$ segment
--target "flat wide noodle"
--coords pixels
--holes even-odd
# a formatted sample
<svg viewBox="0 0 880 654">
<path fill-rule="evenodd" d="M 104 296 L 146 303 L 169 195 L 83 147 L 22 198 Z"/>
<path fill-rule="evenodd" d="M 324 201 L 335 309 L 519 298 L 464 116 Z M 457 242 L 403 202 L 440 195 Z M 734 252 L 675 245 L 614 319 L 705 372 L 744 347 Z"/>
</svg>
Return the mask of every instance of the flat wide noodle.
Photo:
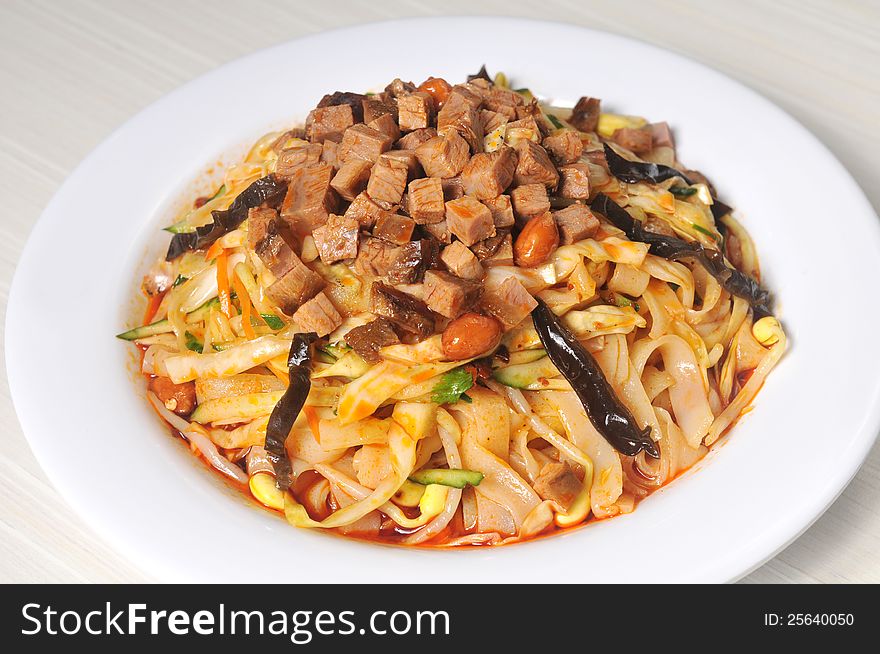
<svg viewBox="0 0 880 654">
<path fill-rule="evenodd" d="M 668 390 L 676 419 L 689 445 L 694 449 L 699 446 L 713 422 L 714 416 L 708 401 L 708 388 L 704 382 L 702 370 L 693 351 L 683 339 L 674 335 L 667 335 L 655 340 L 643 339 L 635 343 L 632 349 L 632 359 L 640 377 L 650 356 L 656 351 L 661 355 L 665 371 L 673 378 L 674 383 Z"/>
</svg>

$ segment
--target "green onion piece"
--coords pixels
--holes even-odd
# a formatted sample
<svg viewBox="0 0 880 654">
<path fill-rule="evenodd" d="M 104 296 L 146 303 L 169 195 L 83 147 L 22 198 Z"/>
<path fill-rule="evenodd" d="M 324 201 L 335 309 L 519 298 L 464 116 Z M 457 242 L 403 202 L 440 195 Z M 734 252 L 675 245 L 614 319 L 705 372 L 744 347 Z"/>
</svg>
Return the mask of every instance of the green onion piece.
<svg viewBox="0 0 880 654">
<path fill-rule="evenodd" d="M 691 187 L 674 186 L 669 189 L 669 192 L 678 197 L 688 197 L 697 193 L 698 189 Z"/>
<path fill-rule="evenodd" d="M 560 129 L 564 128 L 564 125 L 555 115 L 547 113 L 549 114 L 545 114 L 550 121 L 555 127 L 555 128 Z"/>
<path fill-rule="evenodd" d="M 637 313 L 640 309 L 639 303 L 619 293 L 615 293 L 615 302 L 618 307 L 632 307 Z"/>
<path fill-rule="evenodd" d="M 172 287 L 176 287 L 185 282 L 188 281 L 189 278 L 182 275 L 178 275 L 176 279 L 174 281 L 172 285 Z"/>
<path fill-rule="evenodd" d="M 484 477 L 482 473 L 475 471 L 456 469 L 427 469 L 415 472 L 409 478 L 410 481 L 423 485 L 437 484 L 462 489 L 469 485 L 474 486 L 478 486 Z"/>
<path fill-rule="evenodd" d="M 185 333 L 186 341 L 185 345 L 187 349 L 201 354 L 203 351 L 203 346 L 202 342 L 197 339 L 191 332 L 187 331 Z"/>
<path fill-rule="evenodd" d="M 712 232 L 694 223 L 692 226 L 694 229 L 710 237 L 714 240 L 718 241 L 719 237 Z"/>
<path fill-rule="evenodd" d="M 278 330 L 284 328 L 284 323 L 282 319 L 277 316 L 273 314 L 260 314 L 261 317 L 270 328 L 274 330 Z"/>
</svg>

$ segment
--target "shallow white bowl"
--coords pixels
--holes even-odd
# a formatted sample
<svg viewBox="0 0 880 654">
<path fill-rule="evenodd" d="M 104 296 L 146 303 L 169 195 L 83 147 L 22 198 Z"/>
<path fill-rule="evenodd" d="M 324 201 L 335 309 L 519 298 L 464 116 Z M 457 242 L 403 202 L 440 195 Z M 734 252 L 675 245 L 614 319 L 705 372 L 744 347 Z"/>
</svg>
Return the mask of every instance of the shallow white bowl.
<svg viewBox="0 0 880 654">
<path fill-rule="evenodd" d="M 816 139 L 785 113 L 752 91 L 700 64 L 629 39 L 563 25 L 497 18 L 446 18 L 383 23 L 325 33 L 265 50 L 219 68 L 158 101 L 117 130 L 74 171 L 46 208 L 22 254 L 9 301 L 6 350 L 11 388 L 21 424 L 44 469 L 63 497 L 102 535 L 149 572 L 164 580 L 473 582 L 480 581 L 727 581 L 745 574 L 790 542 L 824 511 L 852 478 L 875 438 L 880 418 L 877 338 L 878 306 L 864 291 L 877 277 L 880 248 L 877 217 L 848 173 Z M 723 198 L 737 207 L 761 254 L 767 285 L 775 292 L 792 347 L 759 396 L 756 407 L 702 464 L 642 503 L 633 514 L 522 545 L 454 551 L 414 550 L 368 544 L 292 527 L 241 499 L 173 440 L 146 403 L 131 366 L 132 348 L 112 337 L 131 321 L 138 277 L 168 243 L 157 230 L 197 177 L 221 157 L 227 163 L 263 131 L 299 121 L 326 91 L 379 89 L 395 77 L 420 81 L 430 74 L 458 82 L 485 62 L 490 71 L 504 70 L 515 83 L 565 103 L 585 94 L 601 97 L 604 108 L 668 121 L 675 127 L 681 160 L 711 176 Z"/>
</svg>

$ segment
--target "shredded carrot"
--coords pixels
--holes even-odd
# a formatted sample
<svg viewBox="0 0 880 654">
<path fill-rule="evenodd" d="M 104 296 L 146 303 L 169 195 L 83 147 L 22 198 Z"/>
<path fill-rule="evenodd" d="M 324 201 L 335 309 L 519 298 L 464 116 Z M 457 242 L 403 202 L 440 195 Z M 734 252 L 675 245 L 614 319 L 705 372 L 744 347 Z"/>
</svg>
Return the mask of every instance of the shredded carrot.
<svg viewBox="0 0 880 654">
<path fill-rule="evenodd" d="M 218 295 L 220 302 L 222 312 L 230 319 L 234 316 L 229 285 L 227 265 L 227 256 L 225 250 L 221 249 L 220 253 L 216 257 L 217 280 L 218 286 Z"/>
<path fill-rule="evenodd" d="M 251 317 L 252 311 L 250 299 L 244 286 L 236 274 L 233 274 L 233 286 L 238 297 L 241 310 L 242 320 L 242 327 L 246 337 L 251 340 L 257 337 L 251 322 Z"/>
<path fill-rule="evenodd" d="M 319 417 L 315 408 L 307 406 L 303 408 L 303 412 L 306 416 L 310 428 L 316 440 L 320 443 L 319 424 Z"/>
<path fill-rule="evenodd" d="M 274 367 L 270 365 L 271 366 L 267 366 L 270 371 L 279 379 L 287 385 L 289 385 L 289 375 L 285 375 Z"/>
<path fill-rule="evenodd" d="M 142 324 L 146 325 L 151 323 L 157 312 L 166 293 L 160 293 L 149 297 L 148 304 L 144 316 Z"/>
<path fill-rule="evenodd" d="M 218 257 L 223 250 L 220 240 L 216 240 L 208 249 L 205 254 L 205 259 L 208 261 L 212 260 Z"/>
</svg>

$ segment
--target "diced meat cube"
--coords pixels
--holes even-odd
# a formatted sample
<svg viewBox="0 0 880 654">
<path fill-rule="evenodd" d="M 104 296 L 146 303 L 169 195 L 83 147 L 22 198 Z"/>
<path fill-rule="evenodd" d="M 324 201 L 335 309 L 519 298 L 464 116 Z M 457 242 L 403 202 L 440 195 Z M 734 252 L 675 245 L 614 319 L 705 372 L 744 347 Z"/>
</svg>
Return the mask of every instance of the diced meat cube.
<svg viewBox="0 0 880 654">
<path fill-rule="evenodd" d="M 526 184 L 513 189 L 510 194 L 514 214 L 521 221 L 525 221 L 549 211 L 550 205 L 546 187 L 542 184 Z"/>
<path fill-rule="evenodd" d="M 360 158 L 374 163 L 380 155 L 390 149 L 394 139 L 385 134 L 363 124 L 357 124 L 345 130 L 338 151 L 338 160 L 343 163 L 350 158 Z"/>
<path fill-rule="evenodd" d="M 320 163 L 296 170 L 291 178 L 290 185 L 281 209 L 281 217 L 294 234 L 303 235 L 311 233 L 314 229 L 326 223 L 330 213 L 335 211 L 339 200 L 329 185 L 333 175 L 333 167 L 327 164 Z"/>
<path fill-rule="evenodd" d="M 281 277 L 297 264 L 299 260 L 294 251 L 294 244 L 289 242 L 280 231 L 280 223 L 277 211 L 270 208 L 251 208 L 249 212 L 248 225 L 248 245 L 259 257 L 265 266 L 277 277 Z"/>
<path fill-rule="evenodd" d="M 414 92 L 400 96 L 397 103 L 400 130 L 406 132 L 426 128 L 430 125 L 433 112 L 433 99 L 431 95 L 424 91 L 414 91 Z"/>
<path fill-rule="evenodd" d="M 337 91 L 330 94 L 324 95 L 317 105 L 317 108 L 321 108 L 342 105 L 347 105 L 351 107 L 353 117 L 355 122 L 363 122 L 362 100 L 367 96 L 358 93 Z"/>
<path fill-rule="evenodd" d="M 538 304 L 516 277 L 508 277 L 498 287 L 485 289 L 482 298 L 482 305 L 485 310 L 502 322 L 506 329 L 511 329 L 524 320 Z"/>
<path fill-rule="evenodd" d="M 424 302 L 395 288 L 379 282 L 375 282 L 371 285 L 369 311 L 375 315 L 386 319 L 402 330 L 421 340 L 433 334 L 435 327 L 435 316 Z"/>
<path fill-rule="evenodd" d="M 437 136 L 437 131 L 432 127 L 421 129 L 417 129 L 403 136 L 396 142 L 395 147 L 402 150 L 414 150 L 423 143 Z"/>
<path fill-rule="evenodd" d="M 362 228 L 371 229 L 379 218 L 389 213 L 372 200 L 366 192 L 362 192 L 356 196 L 345 212 L 345 217 L 353 217 L 358 221 Z"/>
<path fill-rule="evenodd" d="M 394 141 L 398 140 L 401 136 L 400 129 L 393 115 L 389 114 L 384 114 L 367 123 L 368 127 L 376 130 L 388 136 Z"/>
<path fill-rule="evenodd" d="M 664 122 L 650 124 L 652 136 L 653 147 L 669 147 L 674 149 L 675 145 L 672 133 L 668 123 Z"/>
<path fill-rule="evenodd" d="M 509 266 L 514 264 L 513 243 L 512 235 L 506 231 L 498 234 L 475 245 L 472 249 L 484 267 L 501 266 Z"/>
<path fill-rule="evenodd" d="M 562 244 L 567 245 L 594 236 L 599 226 L 599 221 L 587 206 L 580 204 L 573 204 L 565 208 L 551 213 L 558 226 Z"/>
<path fill-rule="evenodd" d="M 359 224 L 355 218 L 342 216 L 331 215 L 325 225 L 314 230 L 312 234 L 322 263 L 331 264 L 344 259 L 352 259 L 357 257 Z"/>
<path fill-rule="evenodd" d="M 431 267 L 439 256 L 439 246 L 436 240 L 430 239 L 421 239 L 408 242 L 398 248 L 397 256 L 385 275 L 386 279 L 393 284 L 415 284 L 423 281 L 426 270 Z"/>
<path fill-rule="evenodd" d="M 595 132 L 597 128 L 600 112 L 600 99 L 585 96 L 580 98 L 573 109 L 572 114 L 568 122 L 582 132 Z"/>
<path fill-rule="evenodd" d="M 493 152 L 475 154 L 465 166 L 461 174 L 462 187 L 465 193 L 482 200 L 494 198 L 503 193 L 513 180 L 517 162 L 517 157 L 513 149 L 505 145 Z"/>
<path fill-rule="evenodd" d="M 646 125 L 638 128 L 631 128 L 627 127 L 616 130 L 612 136 L 612 140 L 616 143 L 636 154 L 644 154 L 651 151 L 653 147 L 653 133 L 650 125 Z"/>
<path fill-rule="evenodd" d="M 538 103 L 537 98 L 523 105 L 516 108 L 518 120 L 524 120 L 530 118 L 534 121 L 537 126 L 539 131 L 538 140 L 549 134 L 553 128 L 546 118 Z"/>
<path fill-rule="evenodd" d="M 475 109 L 481 109 L 483 101 L 483 96 L 488 94 L 489 88 L 478 88 L 469 83 L 467 84 L 460 84 L 453 86 L 448 95 L 445 104 L 450 102 L 467 104 Z"/>
<path fill-rule="evenodd" d="M 441 222 L 445 217 L 445 203 L 441 179 L 429 177 L 425 178 L 415 179 L 408 184 L 407 209 L 410 216 L 419 224 L 427 224 Z"/>
<path fill-rule="evenodd" d="M 440 255 L 440 259 L 450 272 L 458 277 L 469 280 L 479 280 L 483 278 L 484 272 L 483 268 L 479 261 L 472 251 L 459 241 L 456 241 L 444 248 Z"/>
<path fill-rule="evenodd" d="M 507 129 L 509 133 L 515 130 L 522 130 L 521 138 L 525 138 L 540 143 L 542 135 L 538 124 L 533 116 L 528 116 L 507 123 Z"/>
<path fill-rule="evenodd" d="M 555 502 L 567 511 L 582 489 L 582 483 L 575 474 L 568 462 L 557 462 L 553 461 L 543 466 L 536 478 L 533 486 L 535 491 L 541 499 Z"/>
<path fill-rule="evenodd" d="M 447 201 L 458 199 L 464 196 L 464 192 L 460 175 L 448 178 L 444 178 L 441 180 L 444 196 L 444 200 Z"/>
<path fill-rule="evenodd" d="M 480 114 L 484 129 L 484 132 L 487 136 L 500 127 L 507 125 L 509 121 L 509 117 L 501 113 L 487 109 L 482 109 Z"/>
<path fill-rule="evenodd" d="M 474 153 L 482 151 L 484 131 L 479 113 L 480 100 L 478 96 L 476 105 L 465 95 L 465 91 L 455 87 L 440 110 L 437 115 L 437 127 L 438 133 L 444 133 L 451 129 L 459 133 Z"/>
<path fill-rule="evenodd" d="M 425 293 L 424 300 L 429 309 L 450 319 L 458 317 L 468 307 L 478 299 L 482 286 L 477 282 L 469 281 L 441 271 L 430 270 L 425 273 L 424 280 Z"/>
<path fill-rule="evenodd" d="M 495 235 L 495 227 L 491 212 L 484 204 L 469 196 L 446 202 L 446 221 L 450 232 L 456 236 L 466 245 L 471 245 L 481 240 Z"/>
<path fill-rule="evenodd" d="M 286 273 L 266 289 L 267 294 L 281 309 L 285 314 L 292 315 L 304 303 L 312 298 L 323 289 L 325 283 L 323 279 L 299 260 L 296 264 Z"/>
<path fill-rule="evenodd" d="M 422 177 L 422 169 L 414 150 L 399 150 L 395 149 L 385 153 L 384 156 L 398 160 L 404 163 L 407 168 L 407 179 L 412 180 L 418 177 Z"/>
<path fill-rule="evenodd" d="M 321 162 L 331 165 L 334 169 L 338 169 L 340 167 L 340 163 L 338 160 L 338 149 L 339 145 L 337 142 L 326 139 L 322 145 L 322 149 L 320 157 Z"/>
<path fill-rule="evenodd" d="M 539 183 L 551 188 L 555 187 L 559 179 L 559 174 L 543 147 L 529 140 L 522 140 L 517 143 L 515 147 L 518 157 L 514 178 L 516 186 Z"/>
<path fill-rule="evenodd" d="M 468 144 L 456 131 L 452 130 L 442 136 L 438 135 L 416 147 L 415 153 L 427 176 L 445 178 L 453 177 L 459 174 L 469 159 Z"/>
<path fill-rule="evenodd" d="M 342 317 L 325 294 L 321 292 L 312 299 L 302 304 L 292 317 L 303 332 L 316 332 L 319 337 L 325 336 L 336 329 L 343 321 Z"/>
<path fill-rule="evenodd" d="M 558 167 L 560 182 L 558 186 L 557 193 L 560 197 L 571 199 L 580 199 L 585 200 L 589 198 L 590 194 L 589 171 L 589 166 L 584 163 L 574 163 Z"/>
<path fill-rule="evenodd" d="M 576 162 L 581 156 L 583 149 L 583 143 L 575 130 L 569 129 L 561 129 L 552 133 L 544 139 L 542 144 L 549 154 L 554 163 L 558 165 L 570 164 Z"/>
<path fill-rule="evenodd" d="M 298 169 L 315 164 L 319 163 L 321 159 L 322 147 L 320 144 L 307 144 L 301 146 L 284 149 L 279 153 L 275 171 L 277 175 L 288 178 L 292 176 Z"/>
<path fill-rule="evenodd" d="M 451 243 L 451 235 L 449 231 L 447 221 L 445 219 L 437 223 L 432 223 L 423 225 L 423 229 L 440 243 L 447 244 Z"/>
<path fill-rule="evenodd" d="M 331 181 L 331 185 L 338 195 L 346 200 L 351 201 L 359 194 L 364 191 L 370 178 L 373 165 L 368 161 L 355 158 L 351 158 L 342 165 Z"/>
<path fill-rule="evenodd" d="M 475 77 L 466 82 L 458 85 L 454 88 L 467 90 L 481 99 L 485 99 L 491 91 L 493 84 L 490 80 L 480 77 Z"/>
<path fill-rule="evenodd" d="M 396 260 L 399 248 L 383 240 L 368 236 L 361 236 L 358 249 L 358 254 L 354 264 L 355 272 L 361 275 L 378 276 L 384 276 Z"/>
<path fill-rule="evenodd" d="M 312 111 L 310 116 L 311 120 L 307 122 L 307 136 L 312 143 L 322 143 L 327 139 L 335 141 L 341 140 L 343 132 L 355 123 L 352 107 L 346 103 L 334 106 L 320 107 Z"/>
<path fill-rule="evenodd" d="M 367 188 L 367 194 L 380 206 L 389 210 L 393 207 L 399 205 L 407 184 L 408 170 L 406 163 L 397 158 L 382 154 L 373 166 Z"/>
<path fill-rule="evenodd" d="M 261 243 L 266 239 L 277 233 L 278 223 L 278 213 L 275 209 L 263 207 L 255 207 L 248 210 L 248 225 L 247 229 L 248 243 L 249 248 L 259 254 L 258 250 Z"/>
<path fill-rule="evenodd" d="M 397 110 L 396 105 L 392 101 L 379 96 L 370 96 L 362 99 L 363 121 L 367 124 L 384 115 L 389 114 L 396 119 L 397 117 Z"/>
<path fill-rule="evenodd" d="M 498 197 L 482 201 L 491 211 L 496 228 L 512 227 L 515 223 L 513 210 L 510 196 L 506 195 L 499 195 Z"/>
<path fill-rule="evenodd" d="M 519 94 L 508 89 L 493 87 L 488 94 L 483 100 L 485 107 L 504 116 L 511 121 L 517 119 L 517 106 L 522 106 L 524 103 L 523 97 Z M 486 131 L 490 131 L 487 126 Z"/>
<path fill-rule="evenodd" d="M 383 318 L 378 318 L 368 323 L 354 328 L 345 334 L 344 339 L 347 344 L 368 363 L 377 363 L 381 361 L 379 350 L 383 347 L 399 343 L 399 339 L 390 322 Z"/>
<path fill-rule="evenodd" d="M 411 82 L 406 82 L 396 77 L 392 82 L 387 85 L 385 89 L 386 94 L 389 94 L 396 98 L 398 98 L 404 95 L 412 92 L 416 90 L 415 85 Z"/>
<path fill-rule="evenodd" d="M 415 221 L 408 217 L 396 214 L 386 213 L 378 219 L 373 229 L 374 236 L 390 243 L 401 245 L 410 241 L 415 227 Z"/>
</svg>

